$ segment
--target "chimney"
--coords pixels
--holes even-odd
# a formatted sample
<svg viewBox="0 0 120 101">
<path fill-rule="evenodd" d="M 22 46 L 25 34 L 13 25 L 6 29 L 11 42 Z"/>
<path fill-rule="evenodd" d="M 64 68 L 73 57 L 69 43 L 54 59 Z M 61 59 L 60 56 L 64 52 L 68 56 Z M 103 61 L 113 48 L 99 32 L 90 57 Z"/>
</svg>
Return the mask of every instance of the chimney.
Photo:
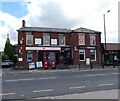
<svg viewBox="0 0 120 101">
<path fill-rule="evenodd" d="M 25 27 L 25 20 L 22 20 L 22 27 Z"/>
</svg>

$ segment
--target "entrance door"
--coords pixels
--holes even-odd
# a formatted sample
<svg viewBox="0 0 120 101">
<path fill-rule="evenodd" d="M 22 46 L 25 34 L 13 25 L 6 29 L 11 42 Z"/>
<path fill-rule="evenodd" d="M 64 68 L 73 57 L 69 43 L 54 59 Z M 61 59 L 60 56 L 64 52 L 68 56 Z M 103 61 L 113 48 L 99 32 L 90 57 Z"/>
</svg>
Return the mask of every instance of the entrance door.
<svg viewBox="0 0 120 101">
<path fill-rule="evenodd" d="M 43 55 L 44 57 L 43 51 L 39 51 L 38 56 L 38 61 L 42 61 L 43 63 Z"/>
<path fill-rule="evenodd" d="M 44 57 L 45 58 L 43 59 L 48 61 L 48 66 L 51 66 L 52 61 L 55 61 L 56 63 L 55 58 L 55 52 L 45 52 L 44 55 L 45 53 Z"/>
</svg>

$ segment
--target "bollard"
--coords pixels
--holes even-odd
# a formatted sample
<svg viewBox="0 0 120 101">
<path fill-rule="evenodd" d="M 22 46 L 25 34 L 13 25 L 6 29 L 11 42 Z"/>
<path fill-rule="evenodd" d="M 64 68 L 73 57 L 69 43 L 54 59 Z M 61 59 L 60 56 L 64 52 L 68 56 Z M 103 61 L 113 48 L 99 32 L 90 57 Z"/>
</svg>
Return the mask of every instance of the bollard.
<svg viewBox="0 0 120 101">
<path fill-rule="evenodd" d="M 79 65 L 79 71 L 80 69 L 80 63 Z"/>
<path fill-rule="evenodd" d="M 102 66 L 103 70 L 104 68 L 104 63 Z"/>
<path fill-rule="evenodd" d="M 92 64 L 92 62 L 90 62 L 91 69 L 93 69 Z"/>
<path fill-rule="evenodd" d="M 115 63 L 113 61 L 113 68 L 115 68 Z"/>
</svg>

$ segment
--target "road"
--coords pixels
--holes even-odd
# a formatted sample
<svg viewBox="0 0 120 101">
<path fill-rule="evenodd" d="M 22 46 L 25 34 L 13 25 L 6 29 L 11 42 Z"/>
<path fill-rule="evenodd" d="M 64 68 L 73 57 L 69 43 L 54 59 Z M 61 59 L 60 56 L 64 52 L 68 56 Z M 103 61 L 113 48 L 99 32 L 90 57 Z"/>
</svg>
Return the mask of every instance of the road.
<svg viewBox="0 0 120 101">
<path fill-rule="evenodd" d="M 7 75 L 3 75 L 2 78 L 2 94 L 0 94 L 1 97 L 2 95 L 2 99 L 28 99 L 40 97 L 52 96 L 56 96 L 69 94 L 80 93 L 88 92 L 101 90 L 105 90 L 118 89 L 118 74 L 119 74 L 117 69 L 103 69 L 101 70 L 93 70 L 83 71 L 79 70 L 75 71 L 70 71 L 52 72 L 38 72 L 26 74 L 21 74 Z"/>
</svg>

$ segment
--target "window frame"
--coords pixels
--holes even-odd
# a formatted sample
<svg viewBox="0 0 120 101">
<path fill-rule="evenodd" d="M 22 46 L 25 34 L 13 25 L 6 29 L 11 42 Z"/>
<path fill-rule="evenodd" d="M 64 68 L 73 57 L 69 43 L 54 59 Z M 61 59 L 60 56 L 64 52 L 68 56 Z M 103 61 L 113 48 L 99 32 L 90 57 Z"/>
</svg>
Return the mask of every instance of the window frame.
<svg viewBox="0 0 120 101">
<path fill-rule="evenodd" d="M 80 49 L 79 50 L 79 61 L 85 61 L 85 49 Z M 80 51 L 82 50 L 84 53 L 84 60 L 80 60 L 80 54 L 81 56 Z M 83 54 L 82 53 L 82 55 L 83 55 Z"/>
<path fill-rule="evenodd" d="M 95 49 L 91 49 L 90 50 L 90 57 L 91 61 L 96 61 L 96 50 Z M 91 52 L 91 51 L 92 50 L 94 50 L 95 53 L 94 54 L 95 58 L 94 60 L 92 58 L 91 60 L 91 56 L 92 54 L 91 53 L 93 53 L 93 52 Z"/>
<path fill-rule="evenodd" d="M 48 46 L 50 45 L 50 35 L 45 33 L 43 35 L 43 45 Z M 47 38 L 44 37 L 48 37 L 48 39 L 49 40 L 46 40 Z M 47 42 L 45 41 L 49 41 L 48 42 L 48 44 L 46 44 Z"/>
<path fill-rule="evenodd" d="M 82 34 L 80 33 L 80 34 L 78 34 L 78 40 L 79 42 L 78 43 L 79 45 L 85 45 L 85 34 Z M 80 41 L 81 39 L 82 38 L 82 40 L 83 42 Z M 79 37 L 82 36 L 82 37 Z M 83 37 L 84 36 L 84 37 Z"/>
<path fill-rule="evenodd" d="M 97 45 L 96 44 L 96 35 L 94 34 L 90 34 L 90 45 Z M 93 43 L 94 40 L 94 44 Z"/>
<path fill-rule="evenodd" d="M 59 45 L 61 46 L 65 46 L 66 44 L 66 40 L 65 35 L 61 34 L 59 34 L 59 41 Z M 63 43 L 65 44 L 61 44 L 62 42 L 61 41 L 65 42 Z M 60 37 L 64 37 L 62 38 L 60 38 Z M 62 39 L 64 40 L 61 40 Z"/>
<path fill-rule="evenodd" d="M 34 43 L 33 39 L 33 35 L 32 34 L 28 34 L 27 32 L 26 37 L 26 45 L 33 45 Z M 29 39 L 32 39 L 32 42 L 30 44 L 28 41 Z M 31 35 L 31 38 L 30 37 Z"/>
</svg>

